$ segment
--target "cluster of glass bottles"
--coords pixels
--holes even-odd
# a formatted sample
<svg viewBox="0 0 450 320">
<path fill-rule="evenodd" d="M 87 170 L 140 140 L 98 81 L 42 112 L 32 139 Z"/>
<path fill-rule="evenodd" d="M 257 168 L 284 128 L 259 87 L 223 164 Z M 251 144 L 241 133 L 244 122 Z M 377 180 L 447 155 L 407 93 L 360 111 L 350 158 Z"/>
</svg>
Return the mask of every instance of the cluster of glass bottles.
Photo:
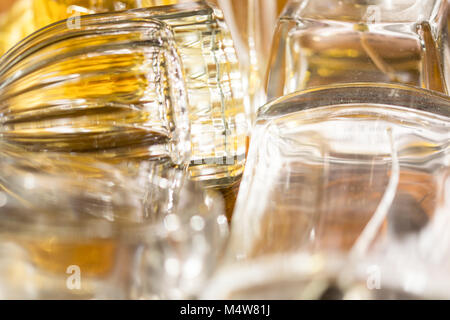
<svg viewBox="0 0 450 320">
<path fill-rule="evenodd" d="M 0 162 L 0 207 L 9 217 L 0 226 L 0 272 L 0 298 L 30 294 L 16 282 L 32 264 L 28 281 L 36 286 L 28 297 L 49 297 L 60 291 L 64 297 L 127 298 L 177 298 L 195 295 L 206 298 L 288 297 L 320 298 L 337 283 L 342 297 L 384 298 L 358 289 L 364 281 L 358 270 L 373 263 L 390 272 L 393 266 L 388 254 L 402 253 L 397 265 L 409 270 L 409 261 L 440 274 L 450 260 L 450 244 L 433 247 L 447 221 L 449 207 L 450 49 L 448 38 L 450 8 L 445 0 L 289 0 L 16 0 L 0 12 Z M 74 295 L 60 281 L 68 266 L 76 265 L 89 274 L 89 286 Z M 225 213 L 233 228 L 218 274 L 201 294 L 202 286 L 216 265 L 227 236 Z M 412 293 L 421 296 L 446 296 L 432 285 Z M 387 285 L 394 291 L 404 287 L 402 275 Z M 292 269 L 291 261 L 302 263 L 305 269 Z M 284 292 L 282 284 L 293 280 L 290 289 Z M 255 279 L 253 268 L 266 276 Z M 49 282 L 43 291 L 36 283 Z M 32 217 L 24 213 L 31 211 L 40 213 Z M 436 265 L 427 264 L 432 255 Z M 120 262 L 131 261 L 125 268 Z M 272 276 L 279 265 L 279 275 Z"/>
</svg>

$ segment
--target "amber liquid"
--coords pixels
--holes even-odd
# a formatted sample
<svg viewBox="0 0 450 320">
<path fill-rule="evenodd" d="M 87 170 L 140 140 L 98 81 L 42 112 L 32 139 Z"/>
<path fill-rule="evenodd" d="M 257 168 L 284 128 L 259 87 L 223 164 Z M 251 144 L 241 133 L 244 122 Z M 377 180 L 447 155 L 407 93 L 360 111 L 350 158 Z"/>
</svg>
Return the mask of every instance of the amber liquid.
<svg viewBox="0 0 450 320">
<path fill-rule="evenodd" d="M 33 32 L 50 24 L 61 20 L 80 15 L 136 8 L 136 2 L 133 0 L 123 0 L 119 1 L 113 0 L 17 0 L 13 1 L 9 0 L 2 0 L 2 7 L 0 7 L 0 56 L 21 40 Z M 142 7 L 158 6 L 174 4 L 181 2 L 180 0 L 142 0 Z"/>
</svg>

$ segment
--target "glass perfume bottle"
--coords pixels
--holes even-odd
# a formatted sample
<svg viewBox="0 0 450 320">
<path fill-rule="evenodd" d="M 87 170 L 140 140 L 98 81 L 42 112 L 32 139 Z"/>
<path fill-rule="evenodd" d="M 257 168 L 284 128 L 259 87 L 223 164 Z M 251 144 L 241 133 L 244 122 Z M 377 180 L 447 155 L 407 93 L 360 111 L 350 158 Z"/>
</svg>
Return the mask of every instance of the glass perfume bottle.
<svg viewBox="0 0 450 320">
<path fill-rule="evenodd" d="M 247 125 L 239 66 L 229 31 L 224 21 L 220 11 L 211 7 L 203 1 L 168 6 L 164 6 L 135 10 L 125 13 L 117 13 L 117 17 L 104 15 L 102 19 L 121 19 L 121 17 L 141 19 L 154 18 L 161 20 L 172 28 L 183 67 L 188 98 L 191 127 L 191 144 L 192 148 L 190 172 L 195 179 L 206 181 L 211 186 L 233 185 L 238 182 L 242 174 L 247 144 Z M 37 33 L 14 50 L 24 50 L 25 46 L 31 47 L 33 43 L 39 43 L 46 33 L 42 31 Z M 111 6 L 106 4 L 114 2 L 100 2 L 96 4 L 98 11 L 110 10 Z M 3 59 L 3 65 L 9 64 L 12 60 L 12 53 Z M 67 28 L 76 26 L 77 19 L 69 19 Z M 78 17 L 82 27 L 84 22 L 84 17 Z M 58 1 L 47 0 L 51 3 Z M 135 7 L 129 5 L 124 8 Z M 48 16 L 44 12 L 41 16 Z"/>
<path fill-rule="evenodd" d="M 79 158 L 59 154 L 41 153 L 32 156 L 17 152 L 16 147 L 2 142 L 0 154 L 0 212 L 3 218 L 0 224 L 0 298 L 5 299 L 127 299 L 186 298 L 197 294 L 214 269 L 228 235 L 228 224 L 224 215 L 222 198 L 214 192 L 206 190 L 198 183 L 189 180 L 185 171 L 177 170 L 155 163 L 145 162 L 125 173 L 114 166 L 83 157 Z"/>
<path fill-rule="evenodd" d="M 337 1 L 331 0 L 305 1 L 291 1 L 280 18 L 275 36 L 266 87 L 269 101 L 273 99 L 292 92 L 325 85 L 361 82 L 375 82 L 409 84 L 445 93 L 449 92 L 448 67 L 449 52 L 448 48 L 446 11 L 447 1 L 435 0 L 370 1 L 356 0 Z"/>
<path fill-rule="evenodd" d="M 439 212 L 449 212 L 449 194 L 447 178 L 450 170 L 448 155 L 450 136 L 450 99 L 445 95 L 411 86 L 380 84 L 355 84 L 351 85 L 336 85 L 302 91 L 276 100 L 262 108 L 253 134 L 245 171 L 233 218 L 230 252 L 233 259 L 250 259 L 272 254 L 284 254 L 303 250 L 310 253 L 325 254 L 335 253 L 362 256 L 380 246 L 403 241 L 427 233 Z M 443 231 L 438 231 L 428 247 L 436 246 Z"/>
<path fill-rule="evenodd" d="M 120 17 L 84 17 L 81 29 L 72 29 L 64 21 L 42 30 L 14 49 L 0 61 L 0 109 L 2 114 L 0 131 L 2 139 L 22 147 L 28 152 L 43 151 L 77 153 L 87 156 L 93 155 L 106 161 L 115 162 L 133 160 L 154 159 L 160 161 L 170 160 L 177 165 L 187 164 L 190 158 L 190 135 L 187 96 L 182 69 L 172 32 L 164 23 L 154 20 L 139 20 L 125 14 Z"/>
<path fill-rule="evenodd" d="M 191 123 L 191 138 L 192 146 L 190 172 L 193 179 L 203 181 L 211 186 L 232 186 L 239 182 L 243 172 L 248 139 L 248 126 L 244 103 L 244 97 L 242 87 L 242 79 L 233 40 L 220 10 L 212 7 L 203 1 L 191 3 L 184 3 L 177 5 L 133 10 L 133 13 L 141 17 L 148 17 L 162 20 L 172 28 L 183 65 L 189 102 L 189 108 Z"/>
<path fill-rule="evenodd" d="M 409 234 L 404 234 L 400 237 L 387 237 L 368 251 L 349 255 L 345 252 L 312 252 L 306 248 L 283 254 L 277 253 L 248 258 L 243 261 L 227 260 L 222 262 L 200 298 L 213 299 L 268 300 L 272 299 L 305 300 L 346 300 L 449 299 L 450 276 L 448 270 L 450 263 L 450 238 L 447 231 L 450 224 L 449 210 L 450 200 L 450 170 L 443 169 L 442 174 L 435 177 L 441 186 L 436 195 L 436 209 L 429 222 L 419 232 L 414 220 L 406 221 L 415 214 L 411 207 L 403 210 L 413 212 L 409 218 L 405 216 L 401 224 L 404 233 L 409 228 Z M 392 223 L 394 219 L 389 219 L 386 228 Z M 343 233 L 347 231 L 343 225 Z M 411 193 L 415 187 L 411 186 Z"/>
<path fill-rule="evenodd" d="M 213 0 L 212 2 L 222 10 L 233 37 L 241 65 L 245 89 L 250 100 L 248 113 L 251 120 L 255 120 L 257 109 L 265 103 L 265 95 L 263 87 L 264 81 L 269 59 L 273 35 L 277 20 L 288 0 Z"/>
</svg>

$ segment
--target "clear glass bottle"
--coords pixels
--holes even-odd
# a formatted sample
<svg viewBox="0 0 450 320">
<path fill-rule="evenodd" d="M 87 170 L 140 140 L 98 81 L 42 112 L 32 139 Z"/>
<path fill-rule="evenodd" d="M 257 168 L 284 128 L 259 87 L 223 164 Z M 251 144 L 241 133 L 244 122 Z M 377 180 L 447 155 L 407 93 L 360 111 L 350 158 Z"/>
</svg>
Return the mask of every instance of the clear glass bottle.
<svg viewBox="0 0 450 320">
<path fill-rule="evenodd" d="M 343 253 L 358 257 L 384 246 L 422 236 L 440 213 L 449 211 L 449 185 L 447 181 L 450 169 L 448 156 L 450 136 L 450 100 L 448 96 L 419 88 L 393 84 L 354 84 L 350 85 L 336 85 L 302 91 L 276 100 L 262 108 L 253 134 L 245 171 L 233 218 L 230 251 L 233 258 L 250 259 L 271 254 L 282 254 L 303 251 L 320 254 Z M 428 248 L 438 245 L 442 231 L 437 231 Z"/>
<path fill-rule="evenodd" d="M 0 299 L 180 299 L 194 297 L 201 289 L 215 268 L 228 235 L 228 224 L 224 212 L 222 197 L 210 190 L 205 190 L 200 183 L 189 180 L 185 171 L 175 170 L 159 164 L 147 162 L 124 172 L 108 164 L 97 162 L 90 158 L 43 153 L 31 155 L 18 152 L 15 146 L 0 142 L 0 216 Z"/>
<path fill-rule="evenodd" d="M 242 175 L 247 145 L 247 122 L 244 104 L 241 75 L 238 61 L 230 34 L 220 10 L 213 8 L 203 1 L 188 2 L 170 6 L 161 6 L 135 10 L 131 14 L 137 19 L 155 18 L 163 21 L 171 27 L 174 33 L 176 43 L 182 62 L 189 103 L 189 110 L 191 122 L 191 142 L 192 146 L 190 171 L 194 179 L 206 181 L 210 186 L 235 186 Z M 126 7 L 118 6 L 116 1 L 98 1 L 95 6 L 90 2 L 89 10 L 100 11 L 115 9 L 119 7 L 127 9 L 136 7 L 137 4 L 122 2 Z M 82 6 L 86 1 L 45 0 L 47 4 L 59 3 L 64 8 L 40 5 L 40 9 L 57 8 L 64 16 L 69 3 Z M 34 35 L 28 43 L 41 41 L 42 32 Z M 67 20 L 73 25 L 77 23 L 77 15 Z M 43 12 L 37 16 L 44 17 L 50 17 L 49 13 Z"/>
<path fill-rule="evenodd" d="M 221 263 L 219 268 L 203 292 L 201 298 L 212 299 L 268 300 L 272 299 L 305 300 L 386 300 L 448 299 L 450 295 L 448 289 L 450 282 L 449 268 L 450 264 L 450 237 L 447 232 L 450 225 L 449 209 L 450 205 L 450 171 L 448 167 L 435 176 L 438 186 L 435 199 L 435 209 L 427 224 L 419 228 L 417 216 L 417 209 L 403 201 L 404 216 L 394 229 L 403 230 L 401 237 L 386 234 L 378 236 L 376 244 L 370 250 L 351 254 L 344 251 L 339 252 L 321 251 L 319 246 L 301 246 L 289 253 L 280 252 L 245 258 L 241 261 L 235 261 L 234 257 Z M 280 221 L 276 228 L 265 235 L 274 239 L 289 228 Z M 419 198 L 418 193 L 426 194 L 425 187 L 419 192 L 421 181 L 415 181 L 408 188 L 410 193 Z M 395 223 L 391 216 L 382 228 L 388 232 Z M 349 231 L 348 222 L 340 226 L 342 235 Z M 429 207 L 430 201 L 425 197 L 420 205 Z M 341 192 L 343 196 L 348 192 L 344 187 Z M 431 165 L 439 166 L 438 161 Z M 348 201 L 351 207 L 353 198 Z M 390 215 L 399 213 L 390 211 Z M 370 206 L 370 195 L 367 202 Z M 314 238 L 308 240 L 313 243 Z"/>
<path fill-rule="evenodd" d="M 274 41 L 266 88 L 269 101 L 290 92 L 326 85 L 343 83 L 372 82 L 397 83 L 413 85 L 445 93 L 449 92 L 448 66 L 449 52 L 448 47 L 446 10 L 447 2 L 440 0 L 403 0 L 399 1 L 377 0 L 373 1 L 359 0 L 321 0 L 313 1 L 303 0 L 292 1 L 288 5 L 279 21 Z"/>
<path fill-rule="evenodd" d="M 14 49 L 0 61 L 0 109 L 2 114 L 0 129 L 1 138 L 20 147 L 29 152 L 50 152 L 77 153 L 84 156 L 91 156 L 111 162 L 143 160 L 171 161 L 178 165 L 186 165 L 190 158 L 190 134 L 187 95 L 181 63 L 172 31 L 162 22 L 149 19 L 139 20 L 125 14 L 115 18 L 111 16 L 101 17 L 95 16 L 83 17 L 80 28 L 72 28 L 64 21 L 42 30 Z"/>
<path fill-rule="evenodd" d="M 259 107 L 265 103 L 264 84 L 264 80 L 268 64 L 274 31 L 277 20 L 288 0 L 212 0 L 224 13 L 225 18 L 232 34 L 241 65 L 243 75 L 245 90 L 248 94 L 249 101 L 248 110 L 249 117 L 253 122 L 256 116 L 256 112 Z"/>
<path fill-rule="evenodd" d="M 190 107 L 192 152 L 190 171 L 193 178 L 197 180 L 201 180 L 212 186 L 232 185 L 240 180 L 244 167 L 248 136 L 248 126 L 245 110 L 241 76 L 238 60 L 231 35 L 225 22 L 221 11 L 208 5 L 203 1 L 181 4 L 173 6 L 149 8 L 134 11 L 139 16 L 160 19 L 169 25 L 174 32 L 175 38 L 183 65 Z"/>
</svg>

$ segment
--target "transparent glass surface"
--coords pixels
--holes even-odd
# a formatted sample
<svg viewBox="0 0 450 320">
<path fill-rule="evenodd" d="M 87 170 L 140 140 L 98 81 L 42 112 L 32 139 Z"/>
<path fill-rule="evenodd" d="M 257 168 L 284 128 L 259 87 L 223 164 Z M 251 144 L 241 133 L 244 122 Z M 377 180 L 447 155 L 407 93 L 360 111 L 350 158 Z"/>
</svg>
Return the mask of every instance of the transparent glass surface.
<svg viewBox="0 0 450 320">
<path fill-rule="evenodd" d="M 43 26 L 60 19 L 69 18 L 68 22 L 74 29 L 81 20 L 81 26 L 85 20 L 79 16 L 90 13 L 146 7 L 150 8 L 125 13 L 119 13 L 116 17 L 104 15 L 102 19 L 140 19 L 155 18 L 163 21 L 172 27 L 182 62 L 189 100 L 192 140 L 191 175 L 198 180 L 204 180 L 212 186 L 234 185 L 242 175 L 247 144 L 247 124 L 241 75 L 233 41 L 221 11 L 210 6 L 204 1 L 165 0 L 161 1 L 93 1 L 75 0 L 71 1 L 55 0 L 34 0 L 34 7 L 29 9 L 37 20 L 42 20 L 37 26 Z M 33 36 L 36 42 L 43 36 L 41 31 Z M 177 4 L 166 6 L 158 6 L 163 4 Z"/>
<path fill-rule="evenodd" d="M 186 179 L 186 172 L 170 169 L 167 165 L 147 162 L 125 174 L 108 165 L 84 158 L 79 159 L 45 154 L 32 157 L 15 158 L 16 148 L 2 143 L 0 189 L 0 299 L 168 299 L 193 297 L 204 284 L 214 268 L 227 236 L 227 221 L 223 214 L 223 200 L 217 194 L 204 190 L 196 183 Z"/>
<path fill-rule="evenodd" d="M 0 61 L 0 109 L 2 114 L 0 132 L 3 139 L 21 146 L 30 151 L 50 151 L 94 155 L 107 161 L 169 159 L 178 164 L 188 163 L 190 154 L 190 135 L 187 96 L 180 59 L 174 41 L 172 33 L 164 23 L 154 20 L 137 18 L 125 14 L 121 16 L 95 16 L 83 17 L 80 28 L 73 28 L 64 21 L 42 30 L 19 45 Z"/>
<path fill-rule="evenodd" d="M 0 39 L 0 55 L 4 54 L 8 50 L 21 40 L 35 31 L 57 21 L 82 15 L 104 12 L 136 8 L 137 3 L 145 7 L 167 5 L 183 2 L 183 0 L 145 0 L 136 2 L 135 0 L 122 0 L 118 1 L 114 0 L 2 0 L 0 7 L 0 33 L 2 37 Z M 186 2 L 191 0 L 184 0 Z"/>
<path fill-rule="evenodd" d="M 264 83 L 264 79 L 268 64 L 270 53 L 273 35 L 278 18 L 287 2 L 287 0 L 213 0 L 212 2 L 222 10 L 233 37 L 241 65 L 241 67 L 245 82 L 245 92 L 247 92 L 250 100 L 248 113 L 251 120 L 255 120 L 256 110 L 265 103 Z"/>
<path fill-rule="evenodd" d="M 449 91 L 449 69 L 448 62 L 449 56 L 446 13 L 447 1 L 435 0 L 364 1 L 360 0 L 343 1 L 331 0 L 319 0 L 290 1 L 279 21 L 273 44 L 271 60 L 267 78 L 266 88 L 269 101 L 292 92 L 325 85 L 360 82 L 396 83 L 413 85 L 445 93 Z"/>
<path fill-rule="evenodd" d="M 322 255 L 311 255 L 304 253 L 268 256 L 243 263 L 238 263 L 221 267 L 201 295 L 202 299 L 211 300 L 412 300 L 435 299 L 449 299 L 448 287 L 450 283 L 450 278 L 447 269 L 440 266 L 427 264 L 423 259 L 413 259 L 404 255 L 404 249 L 398 249 L 387 255 L 371 255 L 362 259 L 349 261 L 340 256 L 326 257 Z"/>
<path fill-rule="evenodd" d="M 194 179 L 204 181 L 212 186 L 228 186 L 240 180 L 244 167 L 248 136 L 248 129 L 243 97 L 241 74 L 238 61 L 231 36 L 221 11 L 208 5 L 203 1 L 164 7 L 157 7 L 132 11 L 137 15 L 164 20 L 173 29 L 183 65 L 188 93 L 191 124 L 191 134 L 192 148 L 190 174 Z"/>
<path fill-rule="evenodd" d="M 271 254 L 291 253 L 300 250 L 311 253 L 326 254 L 338 253 L 362 256 L 390 241 L 405 241 L 424 232 L 439 211 L 448 214 L 449 189 L 446 180 L 449 173 L 450 113 L 450 100 L 447 96 L 414 87 L 395 85 L 354 84 L 333 86 L 308 90 L 281 98 L 261 108 L 256 127 L 253 133 L 246 167 L 232 222 L 233 231 L 230 248 L 230 259 L 247 260 Z"/>
<path fill-rule="evenodd" d="M 239 262 L 223 263 L 200 296 L 204 299 L 275 300 L 389 300 L 450 299 L 448 288 L 450 284 L 449 264 L 450 260 L 450 240 L 448 236 L 450 193 L 450 176 L 448 172 L 438 179 L 445 185 L 437 196 L 437 209 L 427 225 L 420 231 L 401 238 L 395 237 L 379 243 L 369 252 L 364 253 L 358 252 L 349 255 L 342 252 L 314 253 L 304 250 L 286 254 L 273 254 L 257 257 Z"/>
<path fill-rule="evenodd" d="M 277 19 L 287 0 L 213 0 L 209 2 L 222 9 L 236 45 L 244 77 L 246 81 L 245 92 L 249 92 L 251 110 L 247 110 L 251 116 L 255 117 L 255 109 L 265 103 L 263 89 L 263 80 L 267 67 L 268 58 L 270 54 L 271 42 Z M 26 0 L 25 3 L 16 5 L 15 11 L 20 7 L 27 8 L 27 18 L 34 22 L 32 27 L 28 22 L 27 27 L 19 25 L 17 21 L 12 20 L 8 23 L 5 22 L 5 40 L 4 51 L 33 31 L 57 21 L 71 17 L 88 14 L 177 4 L 184 3 L 195 3 L 195 0 L 145 0 L 141 1 L 129 0 L 42 0 Z M 11 31 L 13 25 L 16 32 Z M 23 30 L 19 33 L 16 29 Z M 9 36 L 11 40 L 6 40 Z"/>
</svg>

